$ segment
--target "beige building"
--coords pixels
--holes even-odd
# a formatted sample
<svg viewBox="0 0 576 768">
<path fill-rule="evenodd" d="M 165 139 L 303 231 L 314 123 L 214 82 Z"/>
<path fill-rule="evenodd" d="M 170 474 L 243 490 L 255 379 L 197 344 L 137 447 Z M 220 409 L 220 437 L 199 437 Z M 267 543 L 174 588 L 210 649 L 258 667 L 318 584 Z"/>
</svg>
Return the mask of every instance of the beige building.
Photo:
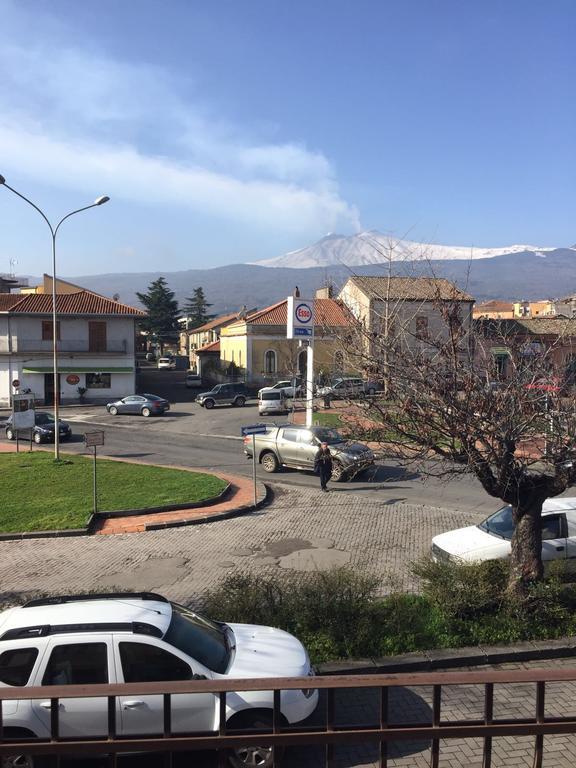
<svg viewBox="0 0 576 768">
<path fill-rule="evenodd" d="M 283 301 L 253 313 L 242 319 L 238 319 L 221 329 L 220 340 L 220 368 L 230 376 L 238 376 L 251 383 L 268 384 L 281 379 L 306 375 L 306 349 L 297 339 L 286 339 L 287 313 L 287 300 Z M 342 372 L 343 365 L 339 338 L 344 330 L 353 323 L 353 319 L 344 304 L 336 299 L 323 297 L 315 299 L 315 324 L 314 363 L 315 373 L 329 375 Z"/>
<path fill-rule="evenodd" d="M 475 304 L 473 310 L 473 319 L 485 318 L 492 319 L 510 319 L 514 318 L 514 311 L 515 306 L 513 302 L 495 300 L 491 300 L 479 304 Z"/>
<path fill-rule="evenodd" d="M 179 321 L 181 328 L 179 339 L 180 354 L 189 356 L 190 369 L 198 369 L 198 362 L 197 351 L 219 340 L 221 328 L 235 320 L 243 313 L 234 312 L 216 317 L 199 327 L 191 330 L 186 329 L 187 318 L 183 317 Z"/>
</svg>

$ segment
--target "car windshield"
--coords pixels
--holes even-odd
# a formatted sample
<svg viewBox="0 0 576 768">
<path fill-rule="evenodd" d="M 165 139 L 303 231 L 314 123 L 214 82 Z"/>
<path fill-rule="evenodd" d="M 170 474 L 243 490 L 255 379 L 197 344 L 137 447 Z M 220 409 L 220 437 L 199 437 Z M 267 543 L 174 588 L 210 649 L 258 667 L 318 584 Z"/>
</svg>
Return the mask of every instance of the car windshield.
<svg viewBox="0 0 576 768">
<path fill-rule="evenodd" d="M 320 428 L 313 430 L 314 435 L 318 440 L 320 442 L 324 442 L 328 444 L 333 444 L 343 442 L 344 438 L 334 429 L 326 428 Z"/>
<path fill-rule="evenodd" d="M 507 505 L 485 519 L 478 527 L 482 530 L 504 539 L 511 540 L 514 529 L 514 525 L 512 517 L 512 507 Z"/>
<path fill-rule="evenodd" d="M 172 603 L 172 619 L 163 640 L 201 663 L 209 669 L 220 674 L 225 673 L 229 666 L 230 654 L 233 644 L 229 641 L 228 636 L 232 632 L 224 625 L 218 624 L 195 613 L 183 606 Z"/>
<path fill-rule="evenodd" d="M 45 425 L 54 423 L 54 419 L 50 414 L 44 413 L 38 413 L 35 417 L 35 421 L 36 425 Z"/>
</svg>

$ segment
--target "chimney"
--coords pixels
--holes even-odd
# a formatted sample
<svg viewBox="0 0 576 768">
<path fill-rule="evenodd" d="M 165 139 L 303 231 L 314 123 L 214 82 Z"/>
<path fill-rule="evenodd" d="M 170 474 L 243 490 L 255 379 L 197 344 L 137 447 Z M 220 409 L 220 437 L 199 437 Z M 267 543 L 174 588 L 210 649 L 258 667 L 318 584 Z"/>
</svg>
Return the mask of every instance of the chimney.
<svg viewBox="0 0 576 768">
<path fill-rule="evenodd" d="M 295 288 L 293 292 L 293 297 L 295 298 L 299 298 L 300 296 L 300 291 L 297 285 Z"/>
<path fill-rule="evenodd" d="M 315 297 L 319 299 L 329 299 L 333 298 L 333 289 L 332 285 L 327 285 L 315 291 Z"/>
</svg>

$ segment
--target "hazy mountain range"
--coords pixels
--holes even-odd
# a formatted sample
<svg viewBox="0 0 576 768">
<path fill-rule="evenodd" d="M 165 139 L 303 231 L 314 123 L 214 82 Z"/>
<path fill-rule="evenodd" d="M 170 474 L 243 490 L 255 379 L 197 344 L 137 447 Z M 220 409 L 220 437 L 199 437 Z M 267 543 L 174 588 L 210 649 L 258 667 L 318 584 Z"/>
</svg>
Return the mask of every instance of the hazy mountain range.
<svg viewBox="0 0 576 768">
<path fill-rule="evenodd" d="M 576 247 L 561 248 L 518 246 L 496 249 L 474 249 L 401 242 L 390 244 L 385 236 L 378 233 L 365 233 L 350 237 L 330 235 L 311 246 L 259 264 L 237 264 L 209 269 L 196 269 L 174 272 L 117 273 L 65 278 L 75 283 L 108 296 L 119 295 L 121 302 L 139 305 L 135 292 L 145 292 L 151 281 L 163 274 L 181 305 L 195 288 L 201 286 L 215 313 L 232 312 L 245 305 L 249 307 L 264 307 L 286 297 L 298 286 L 302 296 L 313 296 L 315 289 L 329 282 L 338 290 L 349 276 L 355 275 L 386 275 L 391 264 L 392 273 L 399 275 L 433 275 L 450 279 L 481 301 L 493 298 L 521 300 L 562 297 L 576 292 Z"/>
</svg>

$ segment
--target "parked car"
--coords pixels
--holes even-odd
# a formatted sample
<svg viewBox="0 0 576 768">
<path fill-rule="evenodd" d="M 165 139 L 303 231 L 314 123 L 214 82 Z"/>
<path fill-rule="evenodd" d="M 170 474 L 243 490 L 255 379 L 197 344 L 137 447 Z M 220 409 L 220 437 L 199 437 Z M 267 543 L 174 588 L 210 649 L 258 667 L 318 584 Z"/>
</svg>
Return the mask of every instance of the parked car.
<svg viewBox="0 0 576 768">
<path fill-rule="evenodd" d="M 214 386 L 211 391 L 200 393 L 194 400 L 205 408 L 210 409 L 217 405 L 225 405 L 244 406 L 247 398 L 246 388 L 244 383 L 225 383 Z"/>
<path fill-rule="evenodd" d="M 330 396 L 332 399 L 357 397 L 365 394 L 374 395 L 377 390 L 377 386 L 375 382 L 368 382 L 360 378 L 348 377 L 342 377 L 336 379 L 330 384 L 318 388 L 317 395 L 321 397 Z"/>
<path fill-rule="evenodd" d="M 190 389 L 193 388 L 201 388 L 203 383 L 200 375 L 195 373 L 188 372 L 186 376 L 185 382 L 185 386 Z"/>
<path fill-rule="evenodd" d="M 145 359 L 150 362 L 152 362 L 156 360 L 156 356 L 154 352 L 147 352 L 145 356 Z"/>
<path fill-rule="evenodd" d="M 289 401 L 283 389 L 263 389 L 259 391 L 258 408 L 259 414 L 262 415 L 274 413 L 287 413 L 290 409 Z"/>
<path fill-rule="evenodd" d="M 514 530 L 511 506 L 506 505 L 488 517 L 478 525 L 458 529 L 435 536 L 432 541 L 432 556 L 435 561 L 451 561 L 474 562 L 497 559 L 505 559 L 510 556 L 512 535 Z M 542 558 L 545 564 L 558 559 L 573 563 L 576 556 L 576 497 L 547 499 L 544 503 L 542 514 Z"/>
<path fill-rule="evenodd" d="M 47 412 L 37 411 L 35 414 L 35 425 L 32 429 L 32 438 L 35 443 L 40 444 L 44 442 L 53 442 L 55 438 L 55 433 L 56 423 L 52 415 Z M 59 440 L 64 441 L 69 440 L 72 435 L 72 431 L 68 423 L 59 419 Z M 6 439 L 11 440 L 16 439 L 16 431 L 12 425 L 12 416 L 10 416 L 6 422 L 5 431 Z M 28 438 L 30 434 L 30 429 L 18 430 L 18 436 Z"/>
<path fill-rule="evenodd" d="M 176 368 L 176 364 L 175 360 L 171 357 L 159 357 L 157 364 L 158 369 L 169 369 L 173 370 Z"/>
<path fill-rule="evenodd" d="M 337 481 L 348 480 L 374 464 L 374 453 L 365 445 L 345 440 L 335 429 L 324 427 L 306 427 L 302 425 L 290 424 L 281 426 L 269 425 L 266 434 L 254 435 L 254 441 L 257 459 L 265 471 L 271 473 L 276 472 L 280 466 L 313 471 L 315 457 L 321 442 L 327 442 L 333 459 L 332 480 Z M 244 451 L 248 457 L 252 459 L 252 436 L 244 438 Z"/>
<path fill-rule="evenodd" d="M 168 401 L 154 394 L 144 394 L 140 395 L 131 395 L 107 404 L 106 408 L 109 413 L 114 416 L 120 414 L 140 414 L 146 417 L 162 414 L 170 409 L 170 405 Z"/>
<path fill-rule="evenodd" d="M 264 626 L 215 622 L 154 593 L 113 593 L 63 596 L 37 600 L 0 612 L 0 685 L 16 687 L 141 683 L 199 679 L 222 680 L 267 677 L 314 676 L 306 649 L 297 638 L 281 630 Z M 106 697 L 65 699 L 58 712 L 59 734 L 62 738 L 104 738 L 108 731 L 108 702 Z M 171 697 L 171 730 L 173 734 L 218 731 L 220 718 L 219 697 L 211 693 L 194 692 Z M 162 694 L 118 696 L 117 734 L 121 737 L 146 736 L 164 731 Z M 51 740 L 51 700 L 22 699 L 4 703 L 2 724 L 4 735 Z M 252 691 L 227 694 L 225 715 L 227 728 L 248 728 L 272 723 L 273 692 Z M 316 708 L 319 691 L 310 688 L 282 692 L 280 707 L 282 717 L 290 726 L 307 718 Z M 257 746 L 252 742 L 249 746 L 230 748 L 226 757 L 233 768 L 253 766 L 268 768 L 273 764 L 272 748 Z M 22 754 L 2 758 L 2 765 L 38 767 L 40 758 Z"/>
<path fill-rule="evenodd" d="M 294 387 L 294 380 L 282 380 L 271 386 L 262 388 L 258 391 L 258 397 L 260 397 L 260 393 L 266 390 L 283 390 L 285 397 L 302 397 L 305 386 L 300 379 L 296 379 L 296 387 Z"/>
</svg>

